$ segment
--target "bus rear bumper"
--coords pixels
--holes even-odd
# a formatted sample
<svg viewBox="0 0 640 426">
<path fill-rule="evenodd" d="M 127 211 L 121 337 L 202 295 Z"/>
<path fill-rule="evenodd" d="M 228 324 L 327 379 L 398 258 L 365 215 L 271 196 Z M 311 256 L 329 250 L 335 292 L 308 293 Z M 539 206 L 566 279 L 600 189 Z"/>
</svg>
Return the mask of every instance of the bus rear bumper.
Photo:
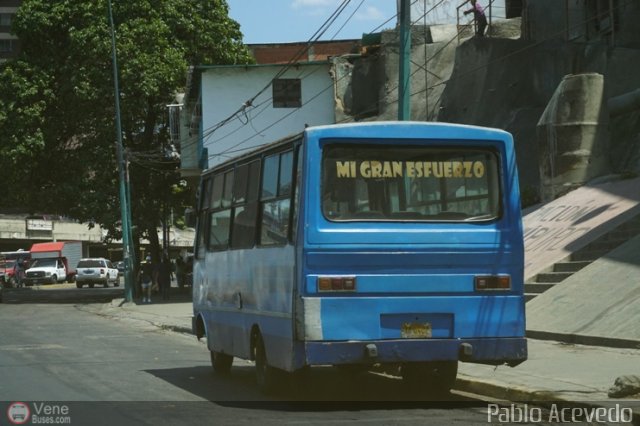
<svg viewBox="0 0 640 426">
<path fill-rule="evenodd" d="M 528 352 L 526 338 L 517 338 L 443 339 L 417 339 L 362 341 L 319 341 L 305 342 L 306 361 L 308 365 L 370 364 L 381 363 L 394 363 L 457 360 L 466 362 L 496 365 L 507 364 L 514 367 L 526 360 Z"/>
</svg>

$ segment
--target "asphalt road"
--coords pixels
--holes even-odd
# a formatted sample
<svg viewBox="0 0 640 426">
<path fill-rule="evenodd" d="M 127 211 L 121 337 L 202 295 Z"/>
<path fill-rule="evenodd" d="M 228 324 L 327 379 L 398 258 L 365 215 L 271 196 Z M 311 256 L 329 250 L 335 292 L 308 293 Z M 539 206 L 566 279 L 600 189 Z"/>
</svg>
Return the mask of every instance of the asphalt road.
<svg viewBox="0 0 640 426">
<path fill-rule="evenodd" d="M 72 424 L 136 425 L 141 424 L 340 424 L 355 422 L 361 424 L 487 424 L 487 405 L 454 395 L 446 402 L 426 402 L 409 393 L 398 379 L 367 373 L 354 378 L 331 368 L 314 369 L 306 388 L 295 394 L 288 392 L 267 399 L 256 390 L 252 363 L 236 360 L 230 376 L 221 378 L 212 374 L 206 347 L 191 337 L 158 329 L 138 322 L 109 319 L 84 311 L 82 305 L 60 304 L 1 304 L 0 309 L 0 402 L 0 424 L 6 424 L 6 414 L 10 403 L 20 401 L 30 406 L 32 415 L 43 410 L 42 400 L 57 416 L 52 419 L 64 421 L 66 413 Z"/>
</svg>

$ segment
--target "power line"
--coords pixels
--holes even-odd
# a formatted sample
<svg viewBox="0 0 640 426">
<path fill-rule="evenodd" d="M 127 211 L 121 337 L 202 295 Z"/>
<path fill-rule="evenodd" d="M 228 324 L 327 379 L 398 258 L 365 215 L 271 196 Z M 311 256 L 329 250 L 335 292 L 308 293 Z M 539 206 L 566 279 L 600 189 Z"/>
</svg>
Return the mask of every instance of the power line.
<svg viewBox="0 0 640 426">
<path fill-rule="evenodd" d="M 488 66 L 512 56 L 519 54 L 527 50 L 537 46 L 562 34 L 567 30 L 563 29 L 540 41 L 511 53 L 479 66 L 457 76 L 427 87 L 411 94 L 411 96 L 417 95 L 434 88 L 447 83 L 466 76 Z M 255 147 L 237 148 L 255 137 L 255 135 L 247 138 L 230 147 L 219 153 L 213 154 L 208 157 L 211 158 L 218 156 L 224 156 L 254 148 Z M 466 29 L 462 28 L 440 49 L 430 58 L 424 63 L 427 63 L 432 60 L 457 38 Z M 279 119 L 257 132 L 259 133 L 266 131 L 296 112 L 300 107 L 289 112 Z M 334 83 L 332 85 L 324 89 L 308 100 L 303 106 L 311 102 L 323 93 L 333 87 Z M 573 26 L 575 27 L 583 25 L 597 18 L 593 17 L 584 20 Z M 445 0 L 442 0 L 419 18 L 416 22 L 423 18 Z M 377 105 L 369 110 L 361 111 L 361 113 L 371 112 L 379 109 Z M 338 122 L 345 122 L 352 118 L 348 118 Z M 397 89 L 397 87 L 387 92 L 389 93 Z M 618 4 L 618 8 L 624 6 Z M 387 103 L 392 103 L 392 100 Z M 624 5 L 628 4 L 627 1 Z"/>
<path fill-rule="evenodd" d="M 321 91 L 311 98 L 303 105 L 289 112 L 282 117 L 266 127 L 257 133 L 263 132 L 273 127 L 277 124 L 283 121 L 297 111 L 303 106 L 314 100 L 322 94 L 334 86 L 333 82 L 331 85 Z M 250 149 L 254 147 L 235 149 L 239 146 L 242 145 L 255 137 L 255 134 L 239 142 L 223 151 L 209 155 L 208 159 L 211 159 L 226 153 L 234 153 Z M 411 23 L 414 24 L 433 11 L 437 7 L 445 1 L 441 0 L 440 1 L 415 21 Z M 395 15 L 377 28 L 379 28 L 384 25 L 396 16 Z M 416 3 L 420 0 L 414 0 L 411 5 Z M 337 80 L 339 81 L 347 76 L 346 75 Z"/>
<path fill-rule="evenodd" d="M 314 34 L 308 43 L 308 46 L 300 49 L 278 74 L 273 78 L 277 78 L 292 66 L 292 64 L 317 41 L 344 10 L 348 4 L 350 0 L 345 0 L 336 10 Z M 204 141 L 207 139 L 220 128 L 228 124 L 237 119 L 240 114 L 244 114 L 249 107 L 256 107 L 253 103 L 258 96 L 271 86 L 268 84 L 248 101 L 244 103 L 241 107 L 228 117 L 214 125 L 208 128 L 203 132 L 202 139 Z M 362 5 L 365 0 L 362 0 L 342 26 L 334 35 L 332 39 L 336 37 L 337 35 L 352 18 Z M 187 147 L 198 142 L 201 138 L 197 135 L 181 143 L 181 148 Z M 396 13 L 369 33 L 373 33 L 398 16 Z M 442 0 L 411 24 L 414 25 L 443 2 Z M 213 142 L 221 140 L 241 129 L 242 125 L 235 130 L 219 139 Z M 414 0 L 411 5 L 415 4 L 420 0 Z M 261 105 L 273 99 L 269 99 L 259 105 Z M 321 29 L 326 26 L 324 30 Z"/>
<path fill-rule="evenodd" d="M 190 147 L 197 143 L 198 143 L 201 138 L 204 144 L 213 134 L 213 132 L 207 132 L 209 131 L 203 133 L 202 138 L 198 135 L 189 138 L 181 142 L 181 149 Z M 251 109 L 246 109 L 243 114 L 249 113 L 251 111 L 256 110 L 262 107 L 258 113 L 258 114 L 250 118 L 254 119 L 268 109 L 269 105 L 273 98 L 269 97 L 258 104 L 253 105 Z M 233 130 L 213 141 L 209 144 L 216 144 L 234 134 L 243 128 L 248 123 L 241 122 L 241 124 Z M 303 80 L 321 70 L 319 67 L 311 71 L 305 75 L 305 71 L 300 71 L 297 77 Z"/>
<path fill-rule="evenodd" d="M 276 79 L 280 77 L 312 47 L 327 30 L 344 10 L 351 0 L 344 0 L 332 14 L 320 27 L 312 36 L 308 41 L 306 46 L 301 47 L 299 50 L 272 79 Z M 271 86 L 271 81 L 249 99 L 243 103 L 241 107 L 228 117 L 224 119 L 213 128 L 209 133 L 210 134 L 228 123 L 247 108 L 253 106 L 254 101 Z"/>
<path fill-rule="evenodd" d="M 202 141 L 209 137 L 219 129 L 236 119 L 249 108 L 254 106 L 255 100 L 271 86 L 271 81 L 280 77 L 296 63 L 322 36 L 342 13 L 352 0 L 343 0 L 338 7 L 311 37 L 308 41 L 306 45 L 301 47 L 298 51 L 276 75 L 272 78 L 270 82 L 249 99 L 242 104 L 236 111 L 224 119 L 204 131 L 202 137 Z M 200 140 L 199 136 L 193 138 L 192 143 L 196 143 Z"/>
<path fill-rule="evenodd" d="M 515 51 L 507 54 L 462 73 L 456 76 L 443 81 L 415 92 L 411 94 L 411 96 L 418 95 L 434 88 L 465 77 L 482 69 L 490 66 L 498 62 L 519 54 L 552 40 L 556 39 L 558 35 L 563 35 L 567 30 L 577 28 L 595 20 L 599 17 L 594 15 L 593 17 L 585 19 L 567 28 L 558 31 L 543 39 Z M 437 52 L 428 60 L 431 60 L 438 54 L 448 45 L 457 38 L 457 37 L 463 30 L 462 28 L 455 37 L 450 40 Z M 633 2 L 633 0 L 627 0 L 623 3 L 619 3 L 614 9 L 619 9 Z M 375 111 L 378 107 L 374 105 L 371 109 L 363 111 L 363 113 Z M 397 102 L 397 99 L 386 102 L 390 104 Z M 392 89 L 386 93 L 391 93 L 398 88 Z M 346 119 L 339 122 L 342 122 L 348 121 Z"/>
</svg>

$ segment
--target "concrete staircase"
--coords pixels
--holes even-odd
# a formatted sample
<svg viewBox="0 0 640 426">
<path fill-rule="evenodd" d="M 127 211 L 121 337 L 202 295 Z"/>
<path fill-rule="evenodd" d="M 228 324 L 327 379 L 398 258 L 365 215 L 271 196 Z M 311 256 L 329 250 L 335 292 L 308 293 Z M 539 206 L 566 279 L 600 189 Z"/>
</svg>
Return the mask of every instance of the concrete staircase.
<svg viewBox="0 0 640 426">
<path fill-rule="evenodd" d="M 629 240 L 634 237 L 640 234 L 640 215 L 637 215 L 569 256 L 568 258 L 554 264 L 548 271 L 540 273 L 525 281 L 525 295 L 526 301 L 531 300 L 537 296 L 563 281 L 575 273 Z"/>
</svg>

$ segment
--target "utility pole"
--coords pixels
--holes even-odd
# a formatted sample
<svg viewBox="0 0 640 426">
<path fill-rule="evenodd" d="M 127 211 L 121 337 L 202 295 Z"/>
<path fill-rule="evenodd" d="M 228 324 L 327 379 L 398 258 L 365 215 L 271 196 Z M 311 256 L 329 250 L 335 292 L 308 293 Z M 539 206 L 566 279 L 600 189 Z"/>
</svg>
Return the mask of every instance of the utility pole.
<svg viewBox="0 0 640 426">
<path fill-rule="evenodd" d="M 399 94 L 398 101 L 398 120 L 403 121 L 411 120 L 410 103 L 410 71 L 411 49 L 411 41 L 410 0 L 400 0 L 400 16 L 399 20 L 400 26 L 399 84 L 398 87 Z"/>
<path fill-rule="evenodd" d="M 125 300 L 130 303 L 133 299 L 133 262 L 132 257 L 134 254 L 131 249 L 132 243 L 130 228 L 130 211 L 128 205 L 128 195 L 125 176 L 124 153 L 122 138 L 122 133 L 120 113 L 118 75 L 118 71 L 116 55 L 115 33 L 111 2 L 111 0 L 108 0 L 108 9 L 111 32 L 113 70 L 115 99 L 115 111 L 117 140 L 116 145 L 118 169 L 119 173 L 119 192 L 121 212 L 123 251 L 123 259 L 125 266 Z"/>
</svg>

